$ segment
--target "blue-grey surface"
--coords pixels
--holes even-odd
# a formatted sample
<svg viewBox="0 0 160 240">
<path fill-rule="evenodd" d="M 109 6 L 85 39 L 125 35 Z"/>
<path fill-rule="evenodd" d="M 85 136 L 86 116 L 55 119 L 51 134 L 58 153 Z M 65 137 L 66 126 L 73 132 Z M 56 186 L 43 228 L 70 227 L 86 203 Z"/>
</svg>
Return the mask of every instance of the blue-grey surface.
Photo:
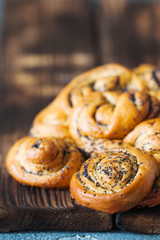
<svg viewBox="0 0 160 240">
<path fill-rule="evenodd" d="M 127 240 L 147 240 L 151 239 L 158 240 L 160 239 L 160 235 L 152 235 L 140 234 L 124 232 L 119 232 L 99 233 L 94 233 L 66 232 L 27 232 L 23 233 L 1 233 L 0 235 L 0 239 L 11 240 L 37 240 L 53 240 L 51 239 L 58 240 Z"/>
</svg>

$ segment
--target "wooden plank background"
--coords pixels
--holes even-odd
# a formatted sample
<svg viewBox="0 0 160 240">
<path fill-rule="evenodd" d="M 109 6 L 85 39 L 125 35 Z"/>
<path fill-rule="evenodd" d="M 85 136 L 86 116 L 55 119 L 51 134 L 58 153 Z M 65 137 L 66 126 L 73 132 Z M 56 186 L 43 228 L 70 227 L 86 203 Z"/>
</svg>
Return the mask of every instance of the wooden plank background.
<svg viewBox="0 0 160 240">
<path fill-rule="evenodd" d="M 15 182 L 7 173 L 4 163 L 7 152 L 13 143 L 19 138 L 27 134 L 32 123 L 32 121 L 37 112 L 47 105 L 72 78 L 82 72 L 95 66 L 111 62 L 118 62 L 130 67 L 134 67 L 142 62 L 148 62 L 160 66 L 160 3 L 157 1 L 150 1 L 104 0 L 96 1 L 86 0 L 5 0 L 5 10 L 0 61 L 0 137 L 1 141 L 0 148 L 0 207 L 10 208 L 18 204 L 21 208 L 32 207 L 38 208 L 51 207 L 72 207 L 73 204 L 69 196 L 69 192 L 40 190 L 23 186 Z M 66 196 L 67 201 L 63 203 L 58 200 L 59 194 Z M 27 198 L 28 194 L 35 198 Z M 20 202 L 17 203 L 17 195 Z M 4 226 L 5 231 L 8 226 Z M 40 198 L 42 202 L 38 202 Z"/>
</svg>

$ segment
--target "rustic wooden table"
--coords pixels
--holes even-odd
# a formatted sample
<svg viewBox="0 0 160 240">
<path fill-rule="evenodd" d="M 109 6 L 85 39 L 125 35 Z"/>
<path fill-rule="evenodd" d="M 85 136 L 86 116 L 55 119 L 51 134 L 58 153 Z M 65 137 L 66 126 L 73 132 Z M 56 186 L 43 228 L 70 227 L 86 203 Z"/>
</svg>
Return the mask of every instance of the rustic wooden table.
<svg viewBox="0 0 160 240">
<path fill-rule="evenodd" d="M 2 41 L 0 63 L 0 133 L 1 142 L 0 147 L 0 206 L 2 213 L 5 208 L 21 207 L 23 208 L 31 206 L 36 208 L 40 206 L 45 206 L 45 201 L 49 201 L 47 204 L 53 205 L 51 198 L 56 199 L 57 193 L 53 194 L 49 193 L 47 200 L 44 200 L 44 192 L 30 188 L 27 189 L 14 181 L 7 173 L 4 162 L 7 152 L 13 143 L 20 137 L 27 135 L 33 119 L 37 112 L 47 105 L 72 78 L 82 72 L 98 65 L 113 62 L 124 64 L 129 67 L 134 67 L 143 62 L 154 64 L 160 66 L 160 1 L 150 1 L 104 0 L 97 1 L 87 0 L 21 0 L 5 0 L 5 12 L 3 24 Z M 12 226 L 5 223 L 1 227 L 1 231 L 6 231 L 22 229 L 17 224 L 13 224 L 14 220 L 10 219 Z M 58 199 L 56 204 L 62 205 L 67 203 L 60 203 Z M 40 196 L 41 202 L 36 202 Z M 31 197 L 27 199 L 25 194 Z"/>
</svg>

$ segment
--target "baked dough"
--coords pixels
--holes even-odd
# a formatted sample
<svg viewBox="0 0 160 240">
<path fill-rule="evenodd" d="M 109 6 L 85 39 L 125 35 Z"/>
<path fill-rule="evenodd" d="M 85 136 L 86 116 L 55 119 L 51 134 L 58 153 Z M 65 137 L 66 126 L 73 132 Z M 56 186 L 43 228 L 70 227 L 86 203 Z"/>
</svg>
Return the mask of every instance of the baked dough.
<svg viewBox="0 0 160 240">
<path fill-rule="evenodd" d="M 36 137 L 52 137 L 65 139 L 66 138 L 71 138 L 70 131 L 69 133 L 68 123 L 69 121 L 68 116 L 63 110 L 58 107 L 57 107 L 55 103 L 51 103 L 49 106 L 44 109 L 39 113 L 38 114 L 34 120 L 33 125 L 30 131 L 30 135 Z"/>
<path fill-rule="evenodd" d="M 70 141 L 66 142 L 60 139 L 50 138 L 41 138 L 31 137 L 27 136 L 19 140 L 13 145 L 8 154 L 6 161 L 6 166 L 9 173 L 19 182 L 23 184 L 40 187 L 47 188 L 61 188 L 68 187 L 70 180 L 72 176 L 80 167 L 84 159 L 83 159 L 82 155 L 79 150 L 75 147 L 73 145 Z"/>
<path fill-rule="evenodd" d="M 128 143 L 137 148 L 141 149 L 151 155 L 154 156 L 158 164 L 159 170 L 158 176 L 157 177 L 150 192 L 149 193 L 138 205 L 139 206 L 150 206 L 148 207 L 155 206 L 159 204 L 160 204 L 160 118 L 154 118 L 156 119 L 151 119 L 143 122 L 136 126 L 134 130 L 132 131 L 124 138 L 123 142 Z"/>
<path fill-rule="evenodd" d="M 137 205 L 146 195 L 150 190 L 155 179 L 157 172 L 157 164 L 155 159 L 151 156 L 142 152 L 131 146 L 127 145 L 122 146 L 117 148 L 111 148 L 104 152 L 100 154 L 95 155 L 86 161 L 82 166 L 79 172 L 74 174 L 71 180 L 70 184 L 71 194 L 78 202 L 84 206 L 100 211 L 106 212 L 112 214 L 119 212 L 125 211 Z"/>
<path fill-rule="evenodd" d="M 78 146 L 82 147 L 88 143 L 86 142 L 92 141 L 99 138 L 114 139 L 122 139 L 126 135 L 139 123 L 147 118 L 153 117 L 158 115 L 159 109 L 159 104 L 158 100 L 153 97 L 150 97 L 147 93 L 139 91 L 134 92 L 125 92 L 121 94 L 117 98 L 114 105 L 109 98 L 100 96 L 96 98 L 92 101 L 84 101 L 75 106 L 70 117 L 70 122 L 69 129 L 72 136 L 75 140 Z"/>
<path fill-rule="evenodd" d="M 155 119 L 150 119 L 142 122 L 135 127 L 133 131 L 132 131 L 124 138 L 123 142 L 128 143 L 133 146 L 137 148 L 141 149 L 149 154 L 154 156 L 157 161 L 157 162 L 160 167 L 160 118 L 153 118 Z"/>
</svg>

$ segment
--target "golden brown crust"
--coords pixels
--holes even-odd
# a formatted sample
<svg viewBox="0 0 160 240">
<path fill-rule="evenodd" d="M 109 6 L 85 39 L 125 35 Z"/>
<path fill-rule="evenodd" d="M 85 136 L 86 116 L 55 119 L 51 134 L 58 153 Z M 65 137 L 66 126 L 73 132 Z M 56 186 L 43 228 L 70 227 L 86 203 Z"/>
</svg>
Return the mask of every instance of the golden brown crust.
<svg viewBox="0 0 160 240">
<path fill-rule="evenodd" d="M 133 90 L 138 91 L 145 90 L 156 97 L 160 95 L 160 69 L 152 65 L 148 64 L 142 64 L 140 65 L 132 71 L 123 66 L 119 64 L 113 63 L 100 66 L 81 74 L 73 79 L 61 92 L 57 97 L 55 101 L 57 102 L 60 108 L 68 114 L 70 114 L 73 106 L 77 105 L 78 101 L 83 101 L 86 96 L 90 94 L 90 98 L 94 92 L 99 92 L 103 93 L 107 92 L 124 91 L 131 91 Z"/>
<path fill-rule="evenodd" d="M 132 74 L 132 82 L 136 85 L 137 89 L 142 90 L 143 90 L 147 91 L 150 95 L 155 97 L 156 98 L 160 101 L 160 68 L 158 68 L 152 65 L 148 64 L 142 64 L 135 68 Z M 131 87 L 132 89 L 134 88 L 133 83 Z"/>
<path fill-rule="evenodd" d="M 100 66 L 99 66 L 83 73 L 79 75 L 72 79 L 72 81 L 66 86 L 65 86 L 52 103 L 53 103 L 68 115 L 71 113 L 73 107 L 80 101 L 81 101 L 89 95 L 90 95 L 91 98 L 93 93 L 93 97 L 95 92 L 101 92 L 122 90 L 126 89 L 126 84 L 130 81 L 131 77 L 131 71 L 125 67 L 119 64 L 112 63 L 104 65 Z"/>
<path fill-rule="evenodd" d="M 85 152 L 85 153 L 90 154 L 92 155 L 96 153 L 100 153 L 106 151 L 108 148 L 113 147 L 111 148 L 116 147 L 123 145 L 122 144 L 122 140 L 118 139 L 116 139 L 112 140 L 103 138 L 98 138 L 100 139 L 96 139 L 89 141 L 89 140 L 84 143 L 79 144 L 78 147 Z"/>
<path fill-rule="evenodd" d="M 160 90 L 160 69 L 159 69 L 152 65 L 148 64 L 142 64 L 135 68 L 132 74 L 133 77 L 137 77 L 141 83 L 144 90 L 153 90 L 155 91 Z"/>
<path fill-rule="evenodd" d="M 96 155 L 85 162 L 82 166 L 79 172 L 74 174 L 71 180 L 70 184 L 71 194 L 78 202 L 84 206 L 100 211 L 106 212 L 112 214 L 118 212 L 125 211 L 133 207 L 144 198 L 151 188 L 157 172 L 157 164 L 155 160 L 152 156 L 143 153 L 135 148 L 128 145 L 123 145 L 122 147 L 116 148 L 111 148 L 107 151 Z"/>
<path fill-rule="evenodd" d="M 159 167 L 160 169 L 160 118 L 154 118 L 156 119 L 151 119 L 143 122 L 136 126 L 135 129 L 126 136 L 123 141 L 132 145 L 142 150 L 155 157 Z M 143 207 L 146 206 L 150 206 L 148 207 L 155 206 L 159 204 L 160 204 L 160 172 L 156 179 L 151 190 L 148 194 L 138 205 Z"/>
<path fill-rule="evenodd" d="M 160 170 L 159 173 L 154 182 L 151 190 L 147 195 L 142 201 L 138 203 L 137 207 L 151 207 L 156 206 L 160 204 Z"/>
<path fill-rule="evenodd" d="M 38 114 L 35 118 L 31 132 L 31 136 L 50 136 L 62 138 L 68 137 L 67 138 L 71 137 L 68 127 L 69 127 L 69 119 L 72 112 L 75 107 L 84 102 L 91 104 L 97 99 L 98 101 L 102 101 L 103 103 L 107 100 L 110 104 L 109 111 L 109 115 L 113 111 L 113 107 L 116 105 L 125 109 L 123 100 L 120 105 L 118 99 L 121 95 L 125 96 L 122 91 L 133 91 L 143 90 L 147 91 L 150 95 L 155 96 L 150 98 L 152 101 L 156 98 L 160 100 L 160 92 L 157 90 L 160 89 L 159 76 L 159 70 L 153 66 L 145 64 L 141 65 L 132 71 L 119 64 L 112 64 L 114 63 L 100 66 L 84 73 L 76 77 L 63 89 L 52 103 Z M 119 112 L 117 116 L 115 111 L 115 116 L 110 120 L 113 120 L 113 124 L 110 125 L 107 134 L 107 138 L 122 138 L 137 124 L 141 121 L 145 119 L 142 113 L 142 119 L 134 122 L 130 119 L 131 123 L 129 129 L 127 125 L 128 130 L 124 131 L 125 127 L 118 127 L 120 133 L 112 134 L 118 131 L 115 127 L 119 121 L 124 120 L 121 122 L 126 123 L 123 118 L 127 118 L 130 116 L 129 111 L 127 115 L 121 118 Z M 108 116 L 108 112 L 102 115 L 105 119 L 107 115 Z M 152 114 L 149 118 L 155 117 L 155 114 Z M 125 104 L 129 101 L 124 98 Z M 126 97 L 129 93 L 126 93 Z M 145 99 L 145 92 L 144 94 L 143 93 Z M 130 109 L 130 104 L 128 106 Z M 135 112 L 135 116 L 137 115 Z"/>
<path fill-rule="evenodd" d="M 44 109 L 35 117 L 30 134 L 35 137 L 43 138 L 48 137 L 48 140 L 54 137 L 62 139 L 74 139 L 78 147 L 87 153 L 91 154 L 95 152 L 98 153 L 107 149 L 111 146 L 118 147 L 122 141 L 117 139 L 122 139 L 138 124 L 146 119 L 158 117 L 160 107 L 160 102 L 156 99 L 160 99 L 160 71 L 155 66 L 144 64 L 139 66 L 132 71 L 121 65 L 112 63 L 97 67 L 76 77 L 63 89 L 52 103 Z M 9 153 L 10 159 L 6 161 L 10 163 L 15 161 L 17 165 L 11 164 L 12 167 L 7 163 L 9 171 L 13 168 L 12 174 L 19 181 L 17 176 L 23 175 L 22 179 L 26 179 L 29 173 L 22 174 L 22 169 L 17 170 L 20 165 L 18 165 L 20 161 L 16 159 L 18 155 L 15 149 L 20 147 L 22 150 L 27 141 L 32 141 L 24 139 L 24 144 L 20 139 L 11 150 L 12 154 Z M 53 178 L 52 174 L 47 178 L 47 182 L 43 186 L 48 187 L 52 186 L 54 187 L 69 184 L 60 180 L 56 186 L 51 182 Z M 58 148 L 66 148 L 59 139 L 52 140 Z M 29 160 L 28 150 L 22 152 L 26 164 Z M 41 152 L 36 159 L 31 158 L 31 162 L 35 160 L 39 162 L 44 153 Z M 34 185 L 34 178 L 28 177 L 28 184 Z M 153 154 L 160 162 L 159 151 Z M 32 164 L 35 168 L 35 173 L 37 167 L 36 163 Z M 156 144 L 156 140 L 152 140 L 152 144 Z M 36 185 L 37 186 L 42 186 L 40 182 Z M 48 155 L 45 150 L 45 157 Z M 38 180 L 37 174 L 35 175 Z M 31 179 L 29 183 L 29 178 Z"/>
<path fill-rule="evenodd" d="M 151 98 L 147 93 L 139 91 L 134 92 L 126 92 L 119 95 L 116 100 L 114 105 L 109 99 L 102 97 L 99 92 L 99 97 L 95 98 L 93 102 L 84 101 L 79 103 L 73 110 L 70 119 L 70 132 L 72 136 L 75 140 L 78 145 L 86 144 L 88 140 L 89 141 L 100 138 L 115 139 L 121 139 L 131 130 L 139 123 L 143 120 L 152 116 L 157 116 L 159 109 L 159 104 L 158 100 Z"/>
<path fill-rule="evenodd" d="M 123 141 L 126 143 L 130 143 L 129 144 L 145 151 L 149 154 L 153 155 L 156 158 L 157 162 L 159 165 L 160 167 L 160 118 L 155 118 L 153 119 L 152 119 L 144 121 L 135 127 L 133 131 L 132 131 L 125 137 Z"/>
<path fill-rule="evenodd" d="M 70 99 L 72 106 L 76 106 L 80 101 L 84 101 L 87 98 L 91 101 L 95 99 L 97 93 L 114 92 L 121 91 L 125 90 L 131 76 L 131 74 L 130 70 L 119 64 L 107 64 L 93 69 L 80 75 L 74 79 L 73 79 L 71 83 L 75 83 L 70 92 Z"/>
<path fill-rule="evenodd" d="M 68 187 L 71 177 L 80 167 L 83 161 L 83 158 L 80 152 L 69 142 L 65 142 L 59 139 L 51 138 L 42 138 L 28 137 L 24 137 L 16 142 L 12 147 L 9 152 L 6 161 L 6 166 L 9 173 L 19 182 L 23 184 L 40 187 L 47 188 L 64 187 Z"/>
<path fill-rule="evenodd" d="M 33 125 L 30 131 L 30 135 L 32 136 L 39 137 L 50 137 L 63 138 L 61 139 L 67 138 L 71 138 L 68 127 L 68 115 L 53 103 L 52 103 L 38 114 L 37 115 L 34 120 Z"/>
<path fill-rule="evenodd" d="M 123 66 L 119 64 L 108 64 L 106 65 L 100 66 L 84 73 L 76 77 L 63 89 L 52 103 L 38 114 L 34 119 L 33 126 L 30 132 L 32 136 L 50 136 L 57 137 L 61 138 L 70 137 L 68 129 L 68 119 L 74 106 L 76 106 L 79 102 L 84 100 L 91 102 L 98 97 L 100 92 L 104 92 L 108 90 L 112 92 L 119 90 L 121 93 L 121 89 L 125 89 L 126 85 L 128 82 L 131 74 L 129 70 Z M 100 95 L 104 98 L 102 94 Z"/>
</svg>

